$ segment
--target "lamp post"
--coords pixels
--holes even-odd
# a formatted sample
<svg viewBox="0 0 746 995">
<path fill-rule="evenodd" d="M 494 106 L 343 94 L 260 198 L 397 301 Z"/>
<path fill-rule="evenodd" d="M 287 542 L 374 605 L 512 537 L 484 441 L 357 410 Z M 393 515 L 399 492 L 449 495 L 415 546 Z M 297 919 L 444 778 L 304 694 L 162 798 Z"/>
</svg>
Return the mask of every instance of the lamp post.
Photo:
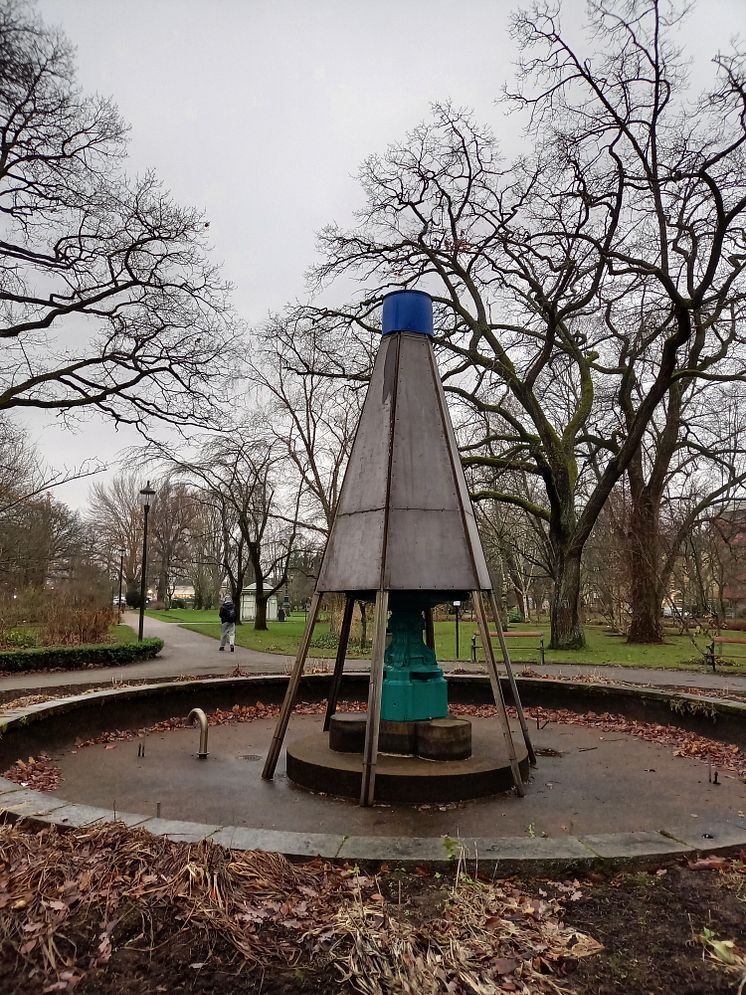
<svg viewBox="0 0 746 995">
<path fill-rule="evenodd" d="M 119 573 L 119 584 L 118 607 L 118 622 L 121 622 L 122 608 L 122 593 L 123 571 L 123 563 L 125 552 L 125 548 L 120 548 L 119 551 L 120 556 Z"/>
<path fill-rule="evenodd" d="M 143 544 L 140 598 L 138 638 L 141 642 L 143 638 L 144 615 L 146 588 L 147 544 L 148 516 L 153 497 L 155 496 L 155 491 L 151 486 L 149 480 L 144 488 L 139 491 L 140 501 L 144 511 Z"/>
</svg>

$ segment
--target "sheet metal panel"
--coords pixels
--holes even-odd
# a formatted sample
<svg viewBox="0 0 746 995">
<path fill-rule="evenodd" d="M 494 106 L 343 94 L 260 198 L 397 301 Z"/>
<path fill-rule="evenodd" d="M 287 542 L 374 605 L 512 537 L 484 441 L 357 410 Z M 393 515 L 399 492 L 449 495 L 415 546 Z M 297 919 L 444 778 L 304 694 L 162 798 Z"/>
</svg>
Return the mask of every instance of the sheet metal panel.
<svg viewBox="0 0 746 995">
<path fill-rule="evenodd" d="M 481 541 L 477 527 L 473 507 L 460 458 L 455 434 L 449 412 L 446 398 L 440 378 L 437 377 L 436 388 L 442 400 L 443 410 L 445 414 L 445 431 L 447 444 L 452 454 L 455 471 L 455 484 L 458 491 L 460 504 L 464 508 L 467 532 L 473 553 L 477 576 L 477 582 L 474 589 L 490 590 L 492 585 Z"/>
<path fill-rule="evenodd" d="M 429 337 L 404 334 L 401 339 L 392 452 L 392 474 L 390 494 L 391 507 L 409 509 L 455 510 L 459 508 L 459 497 L 451 466 L 447 439 L 444 434 L 439 413 L 437 386 L 433 380 L 429 354 L 432 347 Z M 396 552 L 389 546 L 389 555 Z"/>
<path fill-rule="evenodd" d="M 338 505 L 338 514 L 349 514 L 384 507 L 386 501 L 389 461 L 389 442 L 391 431 L 391 420 L 394 392 L 385 382 L 387 369 L 396 358 L 398 335 L 384 339 L 378 352 L 345 475 Z"/>
<path fill-rule="evenodd" d="M 474 573 L 460 510 L 430 510 L 423 512 L 417 509 L 391 509 L 389 518 L 388 549 L 384 578 L 384 587 L 389 590 L 474 590 Z"/>
<path fill-rule="evenodd" d="M 325 556 L 315 590 L 325 593 L 378 589 L 380 581 L 384 523 L 384 508 L 371 511 L 357 512 L 351 515 L 337 515 L 329 539 Z"/>
<path fill-rule="evenodd" d="M 340 494 L 337 510 L 325 551 L 316 589 L 322 592 L 338 592 L 379 588 L 382 569 L 384 521 L 388 489 L 389 455 L 395 387 L 392 382 L 398 356 L 399 336 L 393 335 L 382 341 L 375 362 Z"/>
<path fill-rule="evenodd" d="M 394 334 L 383 338 L 374 367 L 316 589 L 320 592 L 378 590 L 383 572 L 383 587 L 388 590 L 423 590 L 458 591 L 490 588 L 490 581 L 442 387 L 432 358 L 430 338 L 422 335 Z M 386 516 L 387 493 L 389 498 L 388 527 Z"/>
</svg>

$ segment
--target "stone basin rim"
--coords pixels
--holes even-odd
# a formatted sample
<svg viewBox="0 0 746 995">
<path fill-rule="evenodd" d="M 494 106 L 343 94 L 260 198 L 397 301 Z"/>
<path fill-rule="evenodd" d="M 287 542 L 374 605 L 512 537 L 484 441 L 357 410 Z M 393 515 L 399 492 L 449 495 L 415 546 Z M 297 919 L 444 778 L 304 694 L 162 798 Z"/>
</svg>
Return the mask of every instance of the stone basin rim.
<svg viewBox="0 0 746 995">
<path fill-rule="evenodd" d="M 447 837 L 344 836 L 227 826 L 155 818 L 136 813 L 117 812 L 117 821 L 175 840 L 194 842 L 205 839 L 233 849 L 279 852 L 294 858 L 320 857 L 334 861 L 369 863 L 394 860 L 405 865 L 453 866 L 455 852 L 486 867 L 497 867 L 507 873 L 529 869 L 586 867 L 600 863 L 657 863 L 698 853 L 737 853 L 746 848 L 746 820 L 739 819 L 662 828 L 650 831 L 537 838 L 521 837 L 465 838 L 454 841 Z M 253 686 L 282 688 L 288 681 L 288 675 L 252 675 L 244 677 L 228 677 L 162 682 L 134 687 L 115 688 L 66 697 L 7 712 L 0 718 L 0 735 L 66 712 L 116 700 L 154 696 L 201 687 Z M 71 802 L 51 793 L 38 792 L 0 777 L 0 821 L 25 820 L 35 825 L 71 829 L 115 821 L 110 810 Z M 613 697 L 648 699 L 659 703 L 672 701 L 713 706 L 717 711 L 746 722 L 746 702 L 629 685 L 518 677 L 519 687 L 552 690 L 601 697 L 610 712 Z M 450 675 L 448 684 L 478 687 L 490 684 L 486 675 Z M 305 675 L 302 686 L 322 688 L 331 681 L 331 674 Z M 367 671 L 349 671 L 344 678 L 366 679 Z"/>
</svg>

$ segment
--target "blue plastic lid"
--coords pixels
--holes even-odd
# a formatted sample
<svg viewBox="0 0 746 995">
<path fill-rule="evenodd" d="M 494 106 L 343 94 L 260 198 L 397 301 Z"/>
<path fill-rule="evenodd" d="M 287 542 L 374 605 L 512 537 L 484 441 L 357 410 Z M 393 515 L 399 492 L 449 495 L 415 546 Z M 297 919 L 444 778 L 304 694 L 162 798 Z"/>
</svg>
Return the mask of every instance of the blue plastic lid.
<svg viewBox="0 0 746 995">
<path fill-rule="evenodd" d="M 433 308 L 431 296 L 425 292 L 416 290 L 403 290 L 390 293 L 384 299 L 383 304 L 382 327 L 382 335 L 400 332 L 412 332 L 433 335 Z"/>
</svg>

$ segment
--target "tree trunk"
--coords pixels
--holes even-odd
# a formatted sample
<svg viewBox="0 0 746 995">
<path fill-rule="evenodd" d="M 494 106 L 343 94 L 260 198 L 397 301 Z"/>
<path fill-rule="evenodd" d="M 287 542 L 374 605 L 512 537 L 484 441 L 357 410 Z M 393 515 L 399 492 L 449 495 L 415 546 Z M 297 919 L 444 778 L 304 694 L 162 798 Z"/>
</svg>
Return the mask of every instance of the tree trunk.
<svg viewBox="0 0 746 995">
<path fill-rule="evenodd" d="M 263 631 L 267 630 L 267 596 L 260 597 L 257 592 L 255 603 L 255 618 L 254 629 Z"/>
<path fill-rule="evenodd" d="M 367 604 L 363 601 L 359 601 L 358 604 L 361 620 L 360 633 L 360 646 L 361 650 L 364 649 L 367 643 Z"/>
<path fill-rule="evenodd" d="M 659 511 L 659 500 L 648 495 L 647 490 L 632 507 L 627 537 L 628 565 L 630 592 L 631 621 L 627 642 L 637 644 L 654 644 L 662 642 L 660 619 L 663 593 L 659 574 L 660 554 Z"/>
<path fill-rule="evenodd" d="M 241 612 L 241 594 L 243 585 L 239 583 L 235 583 L 233 578 L 230 578 L 231 596 L 235 609 L 236 625 L 241 625 L 241 620 L 240 616 Z"/>
<path fill-rule="evenodd" d="M 346 599 L 345 595 L 339 594 L 327 594 L 324 599 L 327 609 L 329 633 L 338 636 L 340 635 L 342 620 L 344 613 Z M 353 619 L 353 634 L 356 627 Z"/>
<path fill-rule="evenodd" d="M 529 621 L 529 610 L 525 591 L 521 581 L 521 575 L 514 556 L 508 551 L 506 557 L 508 578 L 512 587 L 517 609 L 525 621 Z"/>
<path fill-rule="evenodd" d="M 579 551 L 568 554 L 560 553 L 555 562 L 555 580 L 551 603 L 551 634 L 550 649 L 578 649 L 586 645 L 580 614 L 581 555 Z"/>
</svg>

